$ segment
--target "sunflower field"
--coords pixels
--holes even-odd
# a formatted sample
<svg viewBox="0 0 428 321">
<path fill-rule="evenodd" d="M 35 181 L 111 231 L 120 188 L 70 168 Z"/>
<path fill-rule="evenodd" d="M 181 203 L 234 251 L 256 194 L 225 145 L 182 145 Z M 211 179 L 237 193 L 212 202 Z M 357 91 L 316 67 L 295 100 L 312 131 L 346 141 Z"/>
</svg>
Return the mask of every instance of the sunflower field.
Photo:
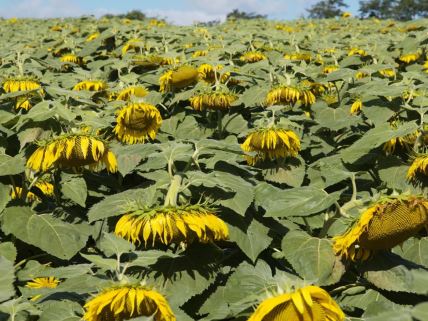
<svg viewBox="0 0 428 321">
<path fill-rule="evenodd" d="M 214 26 L 174 26 L 157 19 L 142 21 L 114 18 L 93 18 L 37 20 L 27 19 L 0 19 L 0 320 L 55 321 L 189 320 L 310 321 L 428 321 L 428 313 L 428 67 L 428 21 L 399 22 L 355 19 L 346 15 L 338 19 L 279 22 L 264 20 L 230 20 Z"/>
</svg>

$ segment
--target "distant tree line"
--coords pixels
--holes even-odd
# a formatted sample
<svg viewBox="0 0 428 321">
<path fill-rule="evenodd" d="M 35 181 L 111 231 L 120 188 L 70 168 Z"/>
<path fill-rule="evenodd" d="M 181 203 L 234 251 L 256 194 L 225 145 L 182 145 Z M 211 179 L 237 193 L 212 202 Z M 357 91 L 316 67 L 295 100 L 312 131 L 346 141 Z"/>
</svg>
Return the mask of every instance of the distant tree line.
<svg viewBox="0 0 428 321">
<path fill-rule="evenodd" d="M 106 14 L 101 17 L 105 18 L 109 18 L 110 19 L 115 17 L 117 18 L 135 20 L 143 20 L 147 19 L 147 16 L 142 11 L 138 10 L 133 10 L 123 14 Z"/>
<path fill-rule="evenodd" d="M 410 20 L 420 18 L 428 17 L 428 0 L 361 0 L 359 3 L 360 7 L 359 10 L 361 18 L 374 17 L 381 19 Z M 308 9 L 307 8 L 309 18 L 331 18 L 341 16 L 345 11 L 348 6 L 343 0 L 321 0 Z"/>
</svg>

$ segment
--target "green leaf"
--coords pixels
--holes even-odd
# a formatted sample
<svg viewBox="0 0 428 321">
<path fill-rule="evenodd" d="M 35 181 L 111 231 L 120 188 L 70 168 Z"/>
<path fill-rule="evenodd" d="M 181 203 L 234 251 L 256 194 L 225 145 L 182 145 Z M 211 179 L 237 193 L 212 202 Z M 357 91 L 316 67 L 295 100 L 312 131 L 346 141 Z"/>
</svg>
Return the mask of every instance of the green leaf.
<svg viewBox="0 0 428 321">
<path fill-rule="evenodd" d="M 108 258 L 104 258 L 98 255 L 86 254 L 81 253 L 80 255 L 87 260 L 94 264 L 98 267 L 104 270 L 115 271 L 117 267 L 117 261 L 116 259 Z"/>
<path fill-rule="evenodd" d="M 415 306 L 412 311 L 412 316 L 416 319 L 420 321 L 423 321 L 428 320 L 428 302 L 424 302 L 426 303 L 421 303 Z"/>
<path fill-rule="evenodd" d="M 13 262 L 0 255 L 0 302 L 4 301 L 15 295 L 15 290 L 13 284 L 15 279 Z"/>
<path fill-rule="evenodd" d="M 88 212 L 88 216 L 89 222 L 91 222 L 109 217 L 114 216 L 120 215 L 125 213 L 139 208 L 139 204 L 145 206 L 149 206 L 153 204 L 155 200 L 155 195 L 156 189 L 153 185 L 149 187 L 144 189 L 134 189 L 125 191 L 114 195 L 108 196 L 103 200 L 92 206 Z"/>
<path fill-rule="evenodd" d="M 10 186 L 0 183 L 0 213 L 3 211 L 9 201 L 10 197 L 9 196 L 10 190 Z"/>
<path fill-rule="evenodd" d="M 300 276 L 306 280 L 310 280 L 317 284 L 324 285 L 328 285 L 339 281 L 341 274 L 335 277 L 335 279 L 331 280 L 331 275 L 333 274 L 336 261 L 336 257 L 333 251 L 331 243 L 328 239 L 322 239 L 311 236 L 301 231 L 289 231 L 282 240 L 282 250 L 286 259 Z"/>
<path fill-rule="evenodd" d="M 89 235 L 89 231 L 80 224 L 73 224 L 67 223 L 49 214 L 37 214 L 27 207 L 9 207 L 4 211 L 3 218 L 3 231 L 7 234 L 12 234 L 22 241 L 35 246 L 52 255 L 65 260 L 72 258 L 80 249 L 84 247 Z"/>
<path fill-rule="evenodd" d="M 245 254 L 253 262 L 255 262 L 260 253 L 270 245 L 272 238 L 268 236 L 269 228 L 265 226 L 257 221 L 253 219 L 251 223 L 248 227 L 246 231 L 241 230 L 240 228 L 229 225 L 230 235 L 229 237 L 231 241 L 235 242 Z"/>
<path fill-rule="evenodd" d="M 256 188 L 255 200 L 257 205 L 263 207 L 266 211 L 265 216 L 270 217 L 304 216 L 307 216 L 321 211 L 331 206 L 334 202 L 338 200 L 338 195 L 333 194 L 329 194 L 322 189 L 314 187 L 308 186 L 283 190 L 272 186 L 266 183 L 261 183 Z"/>
<path fill-rule="evenodd" d="M 43 305 L 42 313 L 40 314 L 39 321 L 78 321 L 82 319 L 78 314 L 82 312 L 82 308 L 78 303 L 70 301 L 58 301 L 49 301 Z"/>
<path fill-rule="evenodd" d="M 428 236 L 420 239 L 412 238 L 408 240 L 400 247 L 396 247 L 393 249 L 394 253 L 395 253 L 410 261 L 428 268 Z"/>
<path fill-rule="evenodd" d="M 99 243 L 99 249 L 103 251 L 105 255 L 109 257 L 115 254 L 118 258 L 121 254 L 130 252 L 135 250 L 135 246 L 131 243 L 123 238 L 119 237 L 112 233 L 104 233 Z"/>
<path fill-rule="evenodd" d="M 300 187 L 302 184 L 306 173 L 305 168 L 304 160 L 300 157 L 291 159 L 285 164 L 281 164 L 281 165 L 269 168 L 263 170 L 264 177 L 266 181 L 278 183 L 282 183 L 292 187 Z"/>
<path fill-rule="evenodd" d="M 62 173 L 61 187 L 61 191 L 64 197 L 73 201 L 82 207 L 85 207 L 86 203 L 87 193 L 87 188 L 85 180 L 81 177 L 77 175 L 73 175 Z"/>
<path fill-rule="evenodd" d="M 26 161 L 24 157 L 20 154 L 14 157 L 12 157 L 8 155 L 4 155 L 0 154 L 0 176 L 10 175 L 14 175 L 22 173 L 25 169 L 25 165 Z"/>
<path fill-rule="evenodd" d="M 15 262 L 17 256 L 17 252 L 16 248 L 12 242 L 3 242 L 5 243 L 0 243 L 0 254 L 8 260 L 12 262 Z"/>
</svg>

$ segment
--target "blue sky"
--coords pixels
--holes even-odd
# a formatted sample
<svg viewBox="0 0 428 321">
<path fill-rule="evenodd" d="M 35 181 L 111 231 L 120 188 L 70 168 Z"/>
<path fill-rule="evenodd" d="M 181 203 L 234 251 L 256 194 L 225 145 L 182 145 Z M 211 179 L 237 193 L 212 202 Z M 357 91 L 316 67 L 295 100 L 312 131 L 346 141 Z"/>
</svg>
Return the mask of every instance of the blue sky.
<svg viewBox="0 0 428 321">
<path fill-rule="evenodd" d="M 224 20 L 226 14 L 235 8 L 246 11 L 255 12 L 266 14 L 271 18 L 281 20 L 295 19 L 306 13 L 305 9 L 319 0 L 168 0 L 56 0 L 0 0 L 0 17 L 33 17 L 38 18 L 57 17 L 78 16 L 86 14 L 92 14 L 100 16 L 106 13 L 122 13 L 134 9 L 138 9 L 150 15 L 166 18 L 169 22 L 177 24 L 191 24 L 196 21 Z M 344 0 L 349 6 L 348 10 L 357 15 L 359 0 Z"/>
</svg>

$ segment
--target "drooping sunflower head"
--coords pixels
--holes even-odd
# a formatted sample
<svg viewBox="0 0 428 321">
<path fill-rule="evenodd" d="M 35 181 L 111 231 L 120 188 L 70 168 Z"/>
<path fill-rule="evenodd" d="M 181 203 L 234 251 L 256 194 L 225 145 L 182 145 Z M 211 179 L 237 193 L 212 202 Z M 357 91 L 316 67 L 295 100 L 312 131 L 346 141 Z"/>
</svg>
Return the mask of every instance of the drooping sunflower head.
<svg viewBox="0 0 428 321">
<path fill-rule="evenodd" d="M 411 53 L 403 54 L 400 56 L 399 56 L 398 60 L 406 64 L 409 64 L 418 60 L 421 56 L 421 52 L 419 51 Z"/>
<path fill-rule="evenodd" d="M 419 135 L 419 131 L 416 130 L 416 131 L 407 135 L 392 138 L 383 144 L 383 151 L 388 155 L 392 154 L 397 150 L 401 150 L 410 151 L 412 148 L 416 140 Z M 396 120 L 390 123 L 391 128 L 393 129 L 397 129 L 400 122 Z"/>
<path fill-rule="evenodd" d="M 271 160 L 297 156 L 297 155 L 300 150 L 300 141 L 298 136 L 291 130 L 285 130 L 285 129 L 270 127 L 272 128 L 261 128 L 254 131 L 249 134 L 241 146 L 242 150 L 246 152 L 255 153 L 255 156 L 249 155 L 244 155 L 249 165 L 254 165 L 260 161 L 267 159 Z"/>
<path fill-rule="evenodd" d="M 160 92 L 164 93 L 165 92 L 169 92 L 189 86 L 195 84 L 198 80 L 198 70 L 190 66 L 185 65 L 175 69 L 166 71 L 159 79 L 160 87 Z"/>
<path fill-rule="evenodd" d="M 139 53 L 140 51 L 140 50 L 144 49 L 145 46 L 142 40 L 137 38 L 133 38 L 133 39 L 128 40 L 125 44 L 122 49 L 122 55 L 124 55 L 128 52 L 132 50 L 136 53 Z"/>
<path fill-rule="evenodd" d="M 154 69 L 160 67 L 158 66 L 174 65 L 179 63 L 181 58 L 177 57 L 166 57 L 158 55 L 136 55 L 132 57 L 132 62 L 134 65 L 142 67 L 148 69 Z"/>
<path fill-rule="evenodd" d="M 203 56 L 207 56 L 208 54 L 208 50 L 197 50 L 192 53 L 192 58 L 202 57 Z"/>
<path fill-rule="evenodd" d="M 143 86 L 131 86 L 121 90 L 118 94 L 117 92 L 116 100 L 129 101 L 133 96 L 136 97 L 140 98 L 144 97 L 148 94 L 148 90 Z"/>
<path fill-rule="evenodd" d="M 265 100 L 265 104 L 269 106 L 281 104 L 294 104 L 300 99 L 301 95 L 301 91 L 295 86 L 280 85 L 271 89 L 268 93 Z"/>
<path fill-rule="evenodd" d="M 145 317 L 149 317 L 153 316 L 153 321 L 175 321 L 176 319 L 165 297 L 155 290 L 139 285 L 124 285 L 106 289 L 99 293 L 87 302 L 84 307 L 86 311 L 83 317 L 84 321 L 111 321 L 109 320 L 122 321 L 132 319 L 140 316 Z"/>
<path fill-rule="evenodd" d="M 292 292 L 277 295 L 269 298 L 260 303 L 256 310 L 247 321 L 284 321 L 288 320 L 293 321 L 301 320 L 322 321 L 341 321 L 345 320 L 345 315 L 339 306 L 326 291 L 316 286 L 308 286 L 296 289 Z"/>
<path fill-rule="evenodd" d="M 383 69 L 379 70 L 379 72 L 382 76 L 387 78 L 391 78 L 395 77 L 396 73 L 394 69 L 390 68 L 385 68 L 387 69 Z"/>
<path fill-rule="evenodd" d="M 144 242 L 144 246 L 154 246 L 160 244 L 168 245 L 182 243 L 189 244 L 195 241 L 205 243 L 228 239 L 229 234 L 227 226 L 224 221 L 217 217 L 213 209 L 202 205 L 185 205 L 183 206 L 170 206 L 144 210 L 139 210 L 122 216 L 117 223 L 115 229 L 115 234 L 137 244 Z"/>
<path fill-rule="evenodd" d="M 362 79 L 370 76 L 370 74 L 368 72 L 364 71 L 357 71 L 355 74 L 355 79 Z"/>
<path fill-rule="evenodd" d="M 101 80 L 85 80 L 76 84 L 73 88 L 73 90 L 78 91 L 84 90 L 97 92 L 107 90 L 108 86 L 106 82 Z"/>
<path fill-rule="evenodd" d="M 255 51 L 249 51 L 240 56 L 240 60 L 247 63 L 254 63 L 262 60 L 266 60 L 267 58 L 263 53 Z"/>
<path fill-rule="evenodd" d="M 351 114 L 357 114 L 362 110 L 363 106 L 362 100 L 360 98 L 356 98 L 358 99 L 355 99 L 351 106 L 350 111 Z"/>
<path fill-rule="evenodd" d="M 354 226 L 343 234 L 333 238 L 334 243 L 333 248 L 336 254 L 355 261 L 368 259 L 373 252 L 380 250 L 385 250 L 390 249 L 403 242 L 415 234 L 425 226 L 428 226 L 428 200 L 422 197 L 412 196 L 398 196 L 400 197 L 387 198 L 376 203 L 371 206 L 364 211 Z"/>
<path fill-rule="evenodd" d="M 54 187 L 51 183 L 44 181 L 39 181 L 34 184 L 34 187 L 38 188 L 45 196 L 50 197 L 54 195 Z M 12 187 L 11 189 L 10 196 L 11 194 L 11 199 L 18 199 L 22 197 L 23 188 L 21 187 Z M 28 191 L 26 197 L 26 201 L 30 202 L 39 201 L 40 201 L 40 199 L 37 195 L 32 192 Z"/>
<path fill-rule="evenodd" d="M 329 74 L 339 69 L 339 66 L 335 65 L 328 65 L 323 68 L 323 73 L 325 74 Z"/>
<path fill-rule="evenodd" d="M 41 84 L 34 78 L 32 77 L 25 76 L 21 77 L 17 77 L 11 78 L 6 79 L 3 83 L 3 88 L 6 93 L 18 92 L 19 91 L 42 90 L 41 88 Z"/>
<path fill-rule="evenodd" d="M 65 54 L 59 58 L 61 62 L 72 63 L 79 65 L 83 65 L 83 58 L 71 53 L 67 54 Z"/>
<path fill-rule="evenodd" d="M 412 163 L 409 168 L 407 172 L 407 180 L 415 184 L 420 184 L 425 185 L 427 181 L 428 171 L 428 153 L 421 153 L 416 155 L 413 159 Z"/>
<path fill-rule="evenodd" d="M 120 141 L 128 144 L 143 143 L 149 138 L 154 140 L 162 122 L 162 118 L 158 109 L 153 105 L 145 103 L 131 103 L 120 109 L 116 114 L 116 121 L 117 123 L 113 131 L 117 136 Z"/>
<path fill-rule="evenodd" d="M 103 163 L 109 172 L 117 172 L 117 161 L 115 155 L 109 149 L 105 142 L 94 136 L 87 134 L 65 134 L 46 142 L 42 142 L 40 146 L 34 151 L 27 161 L 26 167 L 36 172 L 45 172 L 53 168 L 79 168 L 87 165 L 92 170 L 98 170 Z"/>
<path fill-rule="evenodd" d="M 226 91 L 212 91 L 192 96 L 189 100 L 192 107 L 196 110 L 201 111 L 206 109 L 211 110 L 226 110 L 230 108 L 233 103 L 237 100 L 238 96 L 232 92 Z"/>
<path fill-rule="evenodd" d="M 304 61 L 307 63 L 309 63 L 312 59 L 312 57 L 310 53 L 307 53 L 299 52 L 297 53 L 292 53 L 286 54 L 284 55 L 284 59 L 294 61 Z"/>
<path fill-rule="evenodd" d="M 348 56 L 351 56 L 358 55 L 363 57 L 368 55 L 367 54 L 365 50 L 360 48 L 351 48 L 348 53 Z"/>
<path fill-rule="evenodd" d="M 96 39 L 100 36 L 100 33 L 99 32 L 96 32 L 89 34 L 86 39 L 85 41 L 88 42 L 90 42 Z"/>
<path fill-rule="evenodd" d="M 352 14 L 349 12 L 345 12 L 342 14 L 342 18 L 348 18 L 352 17 Z"/>
</svg>

